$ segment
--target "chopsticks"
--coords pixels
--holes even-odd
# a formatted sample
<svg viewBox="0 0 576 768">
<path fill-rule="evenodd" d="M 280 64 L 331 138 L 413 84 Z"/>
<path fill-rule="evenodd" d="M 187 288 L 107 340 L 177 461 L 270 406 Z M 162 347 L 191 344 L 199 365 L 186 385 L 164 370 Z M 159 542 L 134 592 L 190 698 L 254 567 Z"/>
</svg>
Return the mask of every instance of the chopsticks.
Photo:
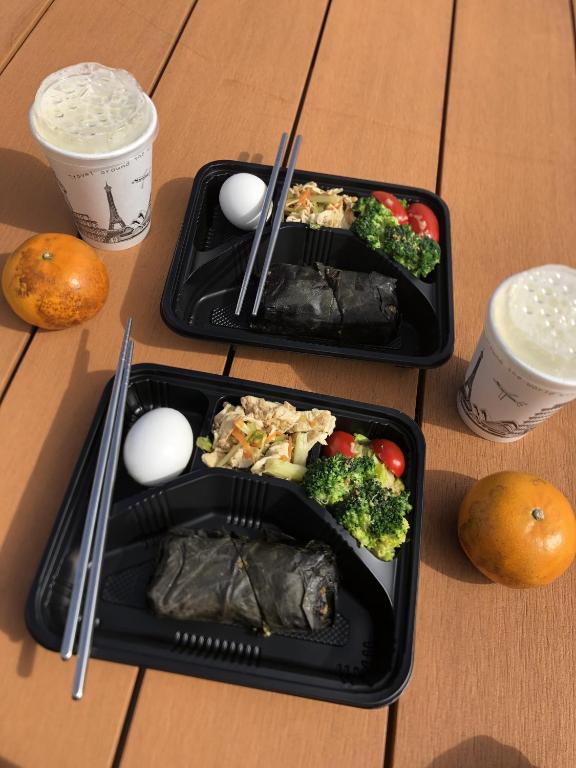
<svg viewBox="0 0 576 768">
<path fill-rule="evenodd" d="M 88 582 L 83 612 L 81 619 L 77 661 L 72 692 L 73 699 L 82 698 L 84 684 L 91 647 L 96 607 L 107 526 L 120 448 L 126 399 L 130 375 L 133 346 L 130 335 L 133 320 L 129 319 L 126 326 L 99 449 L 96 468 L 87 511 L 71 598 L 61 648 L 61 659 L 68 660 L 72 656 L 80 615 L 80 609 L 87 576 Z M 93 538 L 94 546 L 90 565 L 90 556 Z"/>
<path fill-rule="evenodd" d="M 300 147 L 302 136 L 298 135 L 295 140 L 292 150 L 280 196 L 277 203 L 269 241 L 252 310 L 252 316 L 256 315 L 259 309 L 270 265 L 283 217 L 285 204 L 289 191 Z M 267 217 L 270 204 L 274 191 L 288 135 L 285 132 L 282 136 L 268 186 L 263 206 L 252 245 L 235 311 L 236 316 L 240 314 L 242 309 Z"/>
<path fill-rule="evenodd" d="M 274 192 L 283 156 L 288 138 L 288 134 L 284 132 L 281 137 L 275 161 L 272 170 L 263 205 L 258 222 L 242 283 L 235 311 L 235 315 L 240 315 L 259 247 L 263 231 Z"/>
</svg>

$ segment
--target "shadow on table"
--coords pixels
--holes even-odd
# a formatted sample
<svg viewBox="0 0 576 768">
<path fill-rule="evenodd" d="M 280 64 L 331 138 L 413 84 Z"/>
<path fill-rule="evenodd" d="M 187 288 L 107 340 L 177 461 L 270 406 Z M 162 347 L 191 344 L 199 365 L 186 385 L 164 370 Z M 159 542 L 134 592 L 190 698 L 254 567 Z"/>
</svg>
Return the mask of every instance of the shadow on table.
<svg viewBox="0 0 576 768">
<path fill-rule="evenodd" d="M 470 562 L 460 546 L 457 531 L 458 510 L 463 497 L 475 481 L 472 477 L 454 472 L 431 470 L 425 473 L 423 540 L 421 551 L 422 560 L 439 572 L 453 579 L 476 584 L 490 585 L 493 583 L 482 575 Z M 436 499 L 435 506 L 426 503 L 426 499 Z"/>
<path fill-rule="evenodd" d="M 0 756 L 0 768 L 22 768 L 21 766 L 14 763 Z"/>
<path fill-rule="evenodd" d="M 205 345 L 207 354 L 212 353 L 215 342 L 200 340 L 179 335 L 166 326 L 160 316 L 160 306 L 162 294 L 178 238 L 189 197 L 193 179 L 189 178 L 175 178 L 161 186 L 154 201 L 150 234 L 140 245 L 131 280 L 127 288 L 120 312 L 122 324 L 126 324 L 128 317 L 133 317 L 132 338 L 149 346 L 173 350 L 194 351 Z M 226 356 L 228 345 L 222 345 L 222 352 Z M 168 226 L 157 226 L 162 221 L 170 222 Z M 154 313 L 154 321 L 150 321 L 150 313 Z M 141 275 L 146 275 L 148 279 L 141 281 Z"/>
<path fill-rule="evenodd" d="M 43 552 L 76 460 L 79 454 L 100 394 L 110 376 L 109 371 L 88 373 L 89 352 L 87 348 L 88 330 L 80 333 L 77 353 L 67 388 L 42 447 L 35 465 L 29 468 L 29 479 L 23 493 L 0 552 L 0 629 L 12 642 L 20 644 L 20 653 L 16 670 L 21 677 L 29 677 L 33 672 L 36 644 L 26 629 L 24 618 L 26 601 Z M 46 499 L 43 489 L 54 487 L 54 476 L 61 478 L 59 487 Z M 78 400 L 78 391 L 82 391 L 86 407 Z"/>
<path fill-rule="evenodd" d="M 21 229 L 34 232 L 75 232 L 72 217 L 57 184 L 54 174 L 48 166 L 32 155 L 10 149 L 0 148 L 0 166 L 4 188 L 10 192 L 0 197 L 0 222 Z"/>
<path fill-rule="evenodd" d="M 426 768 L 539 768 L 531 762 L 516 748 L 502 743 L 488 736 L 475 736 L 465 741 L 434 759 Z"/>
<path fill-rule="evenodd" d="M 22 240 L 26 238 L 30 232 L 75 232 L 72 219 L 51 169 L 35 157 L 26 153 L 0 147 L 0 166 L 5 193 L 0 196 L 0 223 L 23 231 Z M 0 302 L 0 325 L 16 331 L 25 331 L 31 329 L 11 311 L 6 303 Z M 6 261 L 10 253 L 0 254 L 0 274 Z"/>
<path fill-rule="evenodd" d="M 242 162 L 256 164 L 262 164 L 263 156 L 261 153 L 253 153 L 252 155 L 247 151 L 243 151 L 239 153 L 237 160 Z"/>
<path fill-rule="evenodd" d="M 458 390 L 465 380 L 465 374 L 469 361 L 454 355 L 441 369 L 434 369 L 426 372 L 423 417 L 423 428 L 425 432 L 427 424 L 433 424 L 442 428 L 468 436 L 473 434 L 464 424 L 458 413 L 456 402 Z M 475 436 L 475 439 L 483 439 Z"/>
</svg>

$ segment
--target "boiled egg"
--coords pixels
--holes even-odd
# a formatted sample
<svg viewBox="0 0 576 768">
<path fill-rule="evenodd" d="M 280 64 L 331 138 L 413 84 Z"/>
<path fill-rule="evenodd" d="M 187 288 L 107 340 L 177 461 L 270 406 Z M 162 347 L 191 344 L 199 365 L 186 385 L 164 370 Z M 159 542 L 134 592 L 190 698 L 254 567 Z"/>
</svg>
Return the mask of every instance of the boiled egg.
<svg viewBox="0 0 576 768">
<path fill-rule="evenodd" d="M 219 204 L 227 220 L 235 226 L 244 230 L 255 230 L 257 226 L 259 217 L 263 206 L 267 188 L 266 184 L 257 175 L 246 173 L 237 173 L 227 178 L 220 189 L 219 196 Z M 271 204 L 266 218 L 269 218 L 272 211 L 272 204 Z"/>
<path fill-rule="evenodd" d="M 146 486 L 158 485 L 176 477 L 186 468 L 193 451 L 193 431 L 186 417 L 180 412 L 172 408 L 160 407 L 143 414 L 128 431 L 123 448 L 123 460 L 128 474 L 137 482 Z"/>
</svg>

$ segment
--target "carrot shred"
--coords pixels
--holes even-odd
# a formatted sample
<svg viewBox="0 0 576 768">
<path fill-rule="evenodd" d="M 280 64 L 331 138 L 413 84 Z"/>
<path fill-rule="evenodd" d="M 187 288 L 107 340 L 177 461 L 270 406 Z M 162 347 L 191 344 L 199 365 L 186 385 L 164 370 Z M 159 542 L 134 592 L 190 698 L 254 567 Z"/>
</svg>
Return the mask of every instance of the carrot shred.
<svg viewBox="0 0 576 768">
<path fill-rule="evenodd" d="M 232 431 L 232 435 L 243 448 L 243 454 L 245 458 L 253 458 L 253 450 L 243 433 L 235 426 Z"/>
</svg>

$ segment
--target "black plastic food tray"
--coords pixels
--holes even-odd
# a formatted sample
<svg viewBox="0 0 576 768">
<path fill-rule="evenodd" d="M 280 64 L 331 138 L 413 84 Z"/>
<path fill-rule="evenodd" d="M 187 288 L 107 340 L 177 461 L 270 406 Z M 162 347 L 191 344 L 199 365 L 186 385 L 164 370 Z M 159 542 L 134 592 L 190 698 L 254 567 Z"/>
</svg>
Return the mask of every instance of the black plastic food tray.
<svg viewBox="0 0 576 768">
<path fill-rule="evenodd" d="M 439 221 L 441 261 L 426 279 L 415 278 L 402 266 L 381 252 L 372 250 L 350 231 L 332 228 L 312 229 L 301 223 L 282 223 L 272 263 L 284 262 L 309 265 L 318 262 L 339 268 L 365 272 L 376 271 L 396 279 L 401 320 L 398 335 L 383 346 L 343 343 L 261 332 L 250 328 L 251 312 L 261 267 L 270 233 L 270 223 L 265 227 L 257 261 L 241 315 L 237 317 L 234 312 L 254 233 L 239 230 L 228 222 L 219 207 L 218 198 L 221 185 L 232 173 L 250 172 L 268 182 L 272 167 L 235 161 L 216 161 L 206 165 L 197 173 L 161 301 L 161 315 L 168 326 L 182 335 L 288 350 L 393 363 L 403 366 L 425 368 L 438 366 L 447 361 L 452 354 L 454 342 L 450 225 L 448 208 L 442 199 L 434 193 L 417 188 L 303 171 L 294 173 L 293 184 L 314 180 L 323 188 L 343 187 L 347 194 L 363 196 L 382 188 L 410 202 L 423 202 L 434 211 Z M 282 170 L 277 186 L 280 190 L 284 174 Z"/>
<path fill-rule="evenodd" d="M 248 471 L 208 468 L 201 462 L 201 452 L 195 447 L 189 466 L 181 476 L 162 487 L 145 489 L 130 479 L 120 461 L 107 537 L 92 656 L 102 659 L 370 708 L 391 703 L 401 693 L 411 674 L 421 521 L 425 442 L 417 425 L 400 411 L 230 378 L 153 365 L 136 365 L 132 370 L 124 429 L 153 407 L 170 406 L 186 414 L 195 436 L 211 434 L 212 419 L 225 400 L 236 403 L 244 393 L 292 403 L 299 408 L 329 408 L 337 418 L 336 428 L 391 439 L 400 445 L 406 456 L 405 482 L 412 500 L 409 537 L 392 563 L 381 562 L 355 541 L 324 508 L 307 498 L 299 484 L 253 475 Z M 155 563 L 160 539 L 169 529 L 182 524 L 206 530 L 227 530 L 254 537 L 260 530 L 277 529 L 303 542 L 316 538 L 329 544 L 336 553 L 339 581 L 335 621 L 331 627 L 317 632 L 290 631 L 266 637 L 241 626 L 199 621 L 183 621 L 156 617 L 146 605 L 146 589 Z M 26 615 L 28 629 L 39 643 L 55 651 L 60 645 L 111 383 L 104 393 L 53 530 L 28 600 Z"/>
</svg>

